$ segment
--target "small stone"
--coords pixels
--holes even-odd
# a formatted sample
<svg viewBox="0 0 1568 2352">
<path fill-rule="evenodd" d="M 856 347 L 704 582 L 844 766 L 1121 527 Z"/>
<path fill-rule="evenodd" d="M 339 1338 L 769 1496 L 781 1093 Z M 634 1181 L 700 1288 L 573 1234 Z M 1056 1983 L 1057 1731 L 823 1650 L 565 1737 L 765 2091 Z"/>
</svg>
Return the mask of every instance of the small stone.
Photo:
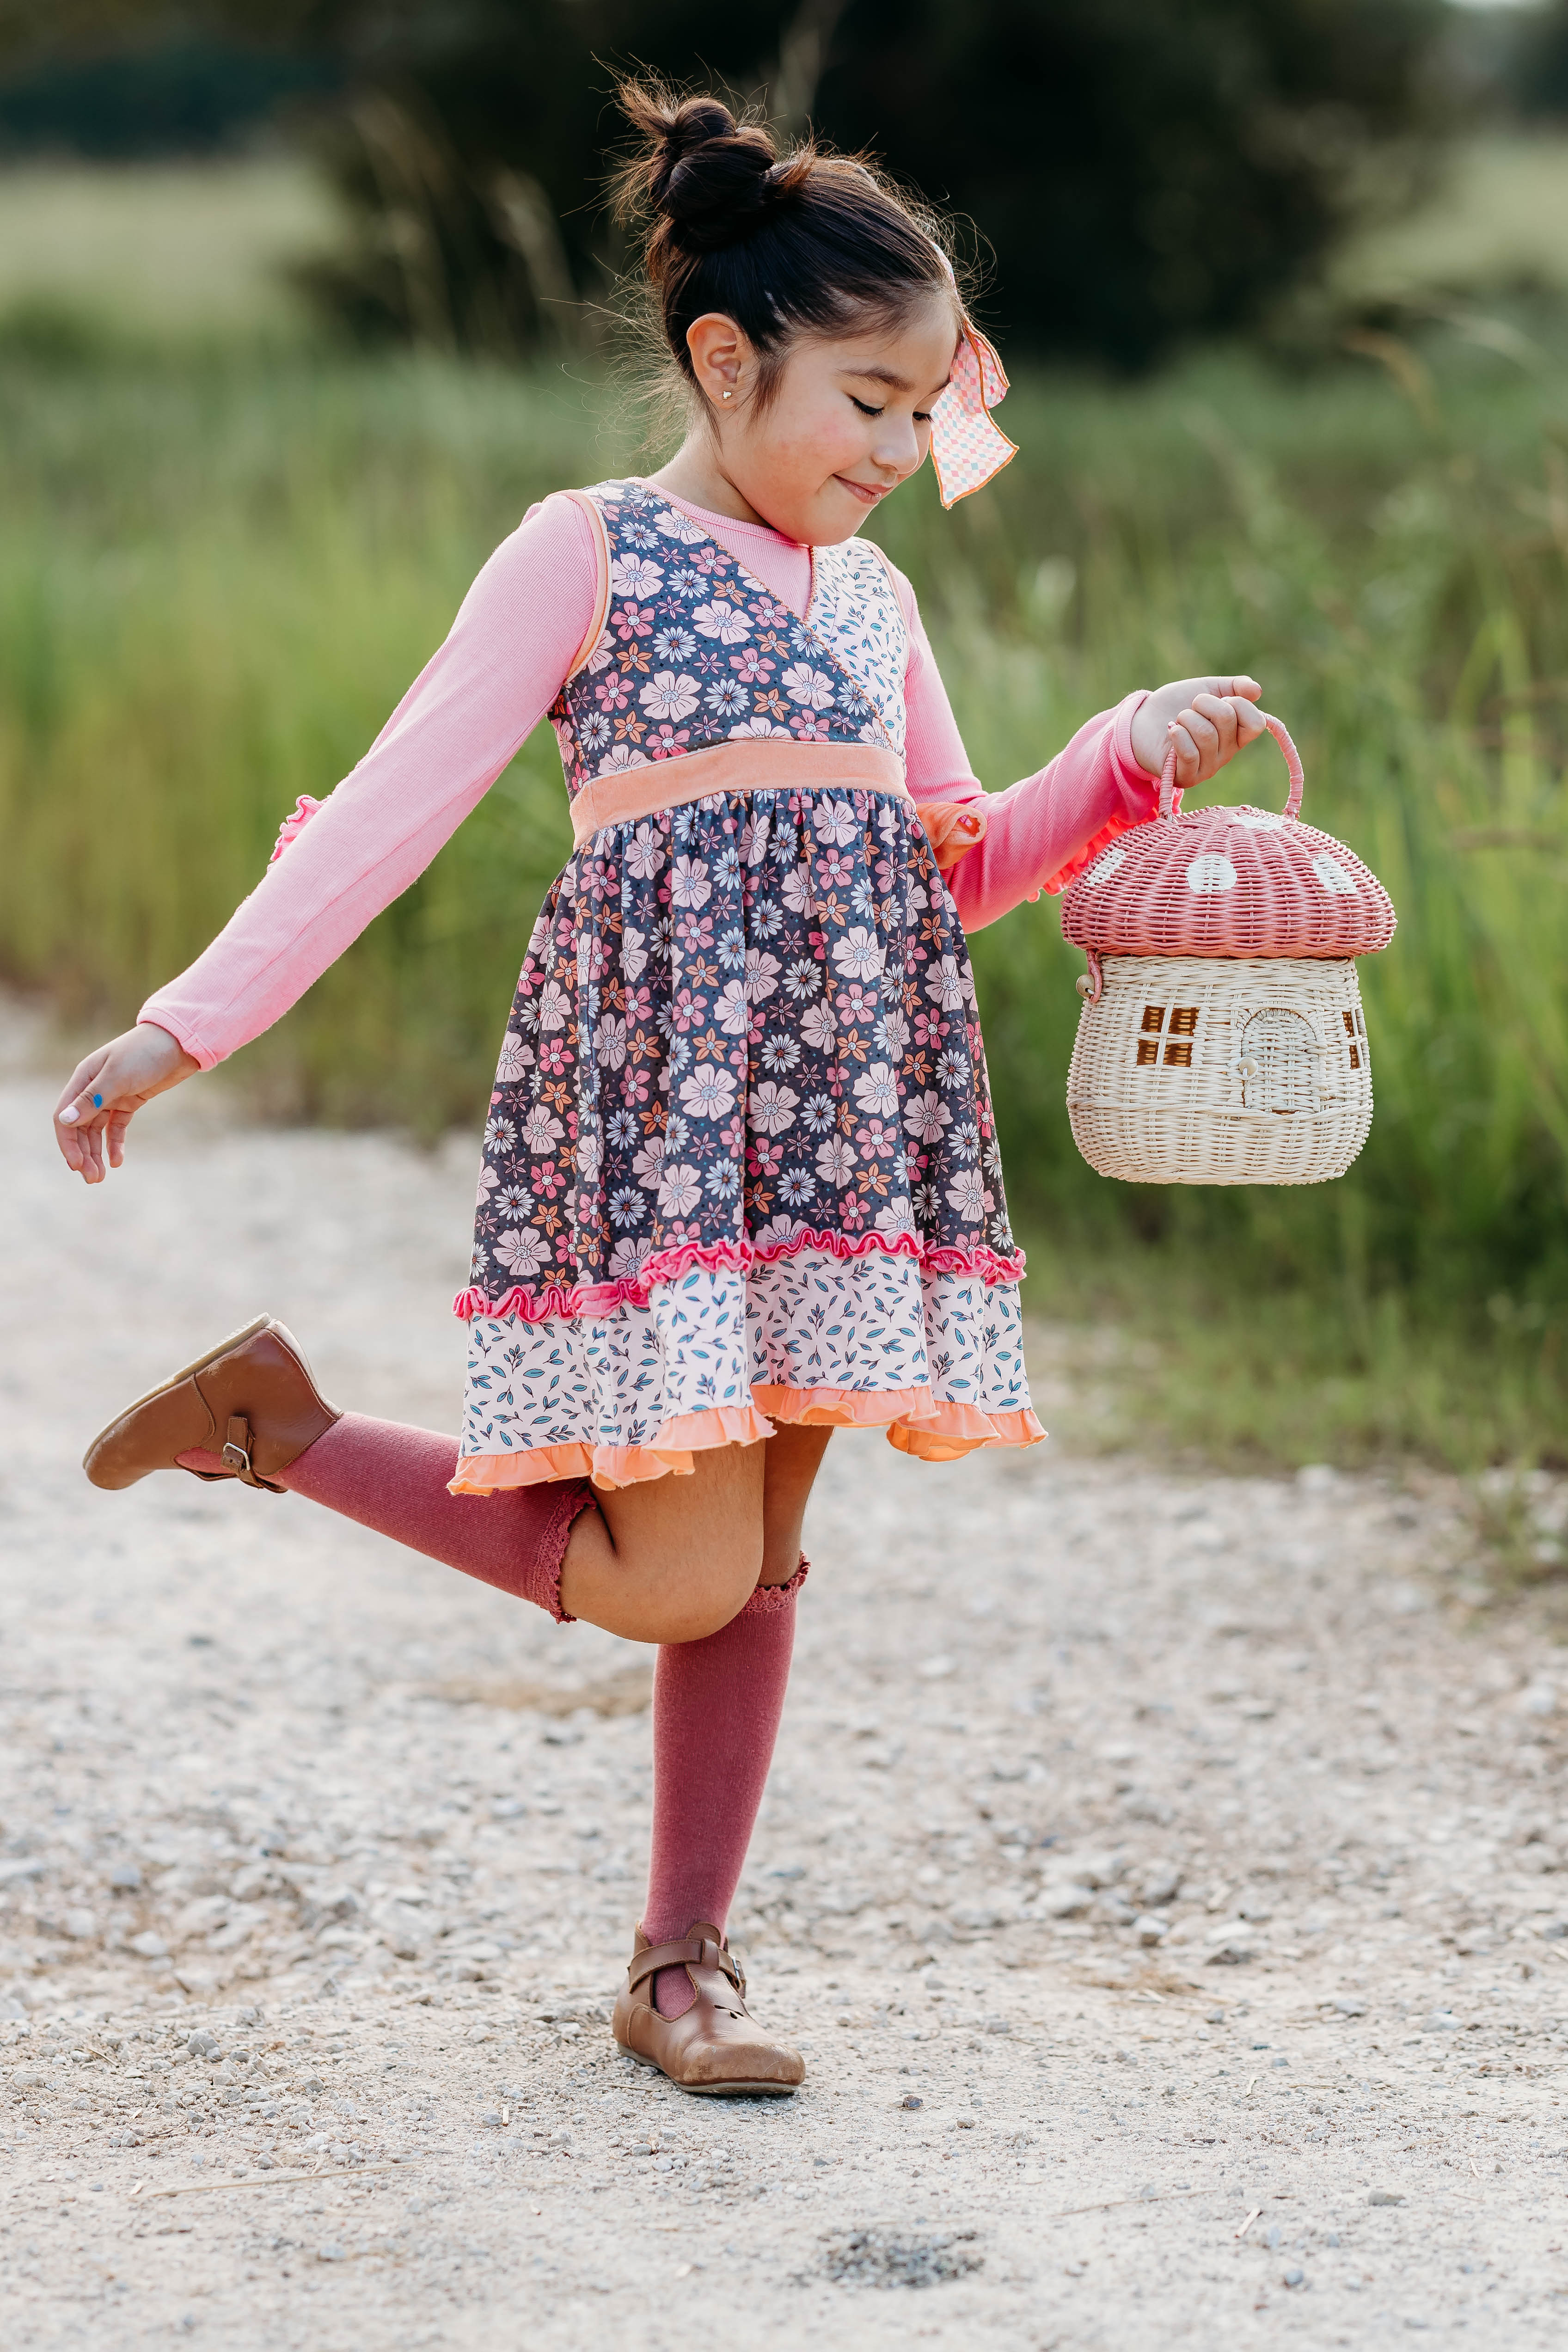
<svg viewBox="0 0 1568 2352">
<path fill-rule="evenodd" d="M 168 1957 L 169 1947 L 163 1938 L 153 1930 L 144 1930 L 130 1939 L 126 1948 L 136 1955 L 149 1960 L 160 1959 Z"/>
<path fill-rule="evenodd" d="M 1356 1996 L 1342 1996 L 1335 1999 L 1330 2005 L 1335 2013 L 1347 2018 L 1355 2018 L 1367 2015 L 1367 2003 Z"/>
<path fill-rule="evenodd" d="M 919 1664 L 915 1672 L 923 1679 L 933 1681 L 948 1677 L 956 1671 L 957 1662 L 953 1657 L 943 1654 L 929 1658 Z"/>
<path fill-rule="evenodd" d="M 1132 1924 L 1134 1932 L 1140 1944 L 1147 1948 L 1157 1946 L 1163 1940 L 1168 1931 L 1167 1923 L 1152 1913 L 1145 1912 L 1135 1918 Z"/>
<path fill-rule="evenodd" d="M 1177 1866 L 1171 1864 L 1155 1864 L 1144 1873 L 1139 1884 L 1139 1898 L 1147 1909 L 1157 1909 L 1173 1901 L 1180 1891 L 1183 1882 L 1183 1873 Z"/>
<path fill-rule="evenodd" d="M 1093 1901 L 1092 1890 L 1087 1885 L 1072 1882 L 1065 1882 L 1044 1887 L 1034 1907 L 1038 1916 L 1049 1918 L 1070 1917 L 1087 1911 Z"/>
<path fill-rule="evenodd" d="M 1289 2289 L 1295 2289 L 1303 2286 L 1305 2283 L 1303 2271 L 1298 2266 L 1292 2266 L 1283 2273 L 1282 2284 Z"/>
<path fill-rule="evenodd" d="M 1542 1928 L 1542 1937 L 1550 1940 L 1562 1940 L 1568 1939 L 1568 1918 L 1551 1921 Z"/>
<path fill-rule="evenodd" d="M 97 1929 L 96 1916 L 86 1907 L 72 1907 L 64 1913 L 60 1923 L 67 1937 L 75 1941 L 88 1940 L 93 1937 Z"/>
<path fill-rule="evenodd" d="M 1458 2022 L 1453 2012 L 1438 2011 L 1432 2013 L 1425 2020 L 1422 2029 L 1424 2032 L 1457 2031 Z"/>
<path fill-rule="evenodd" d="M 142 1876 L 140 1867 L 133 1862 L 126 1860 L 115 1864 L 109 1872 L 107 1882 L 111 1890 L 121 1893 L 136 1893 L 142 1891 Z"/>
<path fill-rule="evenodd" d="M 1076 1856 L 1069 1865 L 1075 1878 L 1093 1888 L 1099 1889 L 1111 1886 L 1124 1874 L 1126 1864 L 1121 1853 L 1113 1849 Z"/>
<path fill-rule="evenodd" d="M 341 2244 L 334 2242 L 326 2242 L 317 2248 L 317 2260 L 325 2263 L 341 2262 L 346 2258 L 345 2250 Z"/>
<path fill-rule="evenodd" d="M 913 2094 L 908 2094 L 896 2103 L 899 2107 L 907 2111 L 918 2111 L 923 2107 L 923 2098 Z"/>
<path fill-rule="evenodd" d="M 1255 1957 L 1254 1948 L 1233 1934 L 1223 1938 L 1207 1956 L 1205 1964 L 1212 1966 L 1237 1966 L 1251 1962 Z"/>
<path fill-rule="evenodd" d="M 1379 2207 L 1390 2207 L 1401 2205 L 1405 2201 L 1404 2194 L 1379 2188 L 1372 2189 L 1367 2200 L 1369 2206 Z"/>
</svg>

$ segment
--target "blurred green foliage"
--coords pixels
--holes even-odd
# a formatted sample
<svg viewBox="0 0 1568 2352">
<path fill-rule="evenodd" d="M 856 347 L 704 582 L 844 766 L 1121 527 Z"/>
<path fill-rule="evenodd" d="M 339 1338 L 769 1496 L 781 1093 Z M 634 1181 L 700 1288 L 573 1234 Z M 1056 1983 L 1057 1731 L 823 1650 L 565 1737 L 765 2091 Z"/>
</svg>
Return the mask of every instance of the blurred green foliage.
<svg viewBox="0 0 1568 2352">
<path fill-rule="evenodd" d="M 1256 323 L 1313 275 L 1351 228 L 1397 207 L 1421 186 L 1454 105 L 1444 0 L 753 0 L 742 10 L 712 0 L 224 0 L 137 10 L 124 0 L 61 0 L 52 33 L 0 0 L 0 152 L 42 142 L 104 155 L 201 147 L 244 133 L 268 105 L 320 99 L 322 150 L 361 226 L 351 253 L 311 275 L 333 313 L 363 331 L 492 352 L 591 338 L 625 256 L 602 205 L 608 155 L 624 131 L 610 98 L 616 72 L 650 68 L 683 84 L 723 87 L 795 136 L 809 125 L 845 151 L 871 150 L 935 202 L 972 217 L 994 260 L 987 309 L 1015 352 L 1097 356 L 1137 369 L 1174 343 Z"/>
</svg>

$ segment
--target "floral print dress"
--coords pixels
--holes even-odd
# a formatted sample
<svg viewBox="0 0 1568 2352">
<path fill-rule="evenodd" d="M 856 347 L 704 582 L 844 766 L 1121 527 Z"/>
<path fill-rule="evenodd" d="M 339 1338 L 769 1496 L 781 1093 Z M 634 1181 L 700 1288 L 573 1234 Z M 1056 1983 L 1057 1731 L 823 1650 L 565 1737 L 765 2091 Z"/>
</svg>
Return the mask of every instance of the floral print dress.
<svg viewBox="0 0 1568 2352">
<path fill-rule="evenodd" d="M 470 1285 L 456 1302 L 470 1330 L 458 1491 L 477 1492 L 576 1475 L 610 1487 L 689 1468 L 697 1450 L 765 1437 L 778 1421 L 880 1424 L 900 1449 L 932 1460 L 1041 1436 L 1026 1386 L 1017 1286 L 1024 1265 L 1009 1227 L 968 952 L 958 917 L 908 793 L 834 781 L 834 747 L 871 746 L 901 775 L 907 628 L 893 583 L 877 548 L 858 539 L 816 551 L 805 617 L 785 608 L 708 531 L 649 485 L 613 481 L 576 495 L 603 527 L 604 625 L 552 709 L 570 794 L 618 779 L 672 803 L 593 831 L 560 875 L 532 929 L 503 1045 L 485 1138 Z M 778 745 L 822 745 L 822 782 L 780 781 Z M 724 787 L 691 797 L 723 745 Z M 740 752 L 755 779 L 735 783 Z"/>
</svg>

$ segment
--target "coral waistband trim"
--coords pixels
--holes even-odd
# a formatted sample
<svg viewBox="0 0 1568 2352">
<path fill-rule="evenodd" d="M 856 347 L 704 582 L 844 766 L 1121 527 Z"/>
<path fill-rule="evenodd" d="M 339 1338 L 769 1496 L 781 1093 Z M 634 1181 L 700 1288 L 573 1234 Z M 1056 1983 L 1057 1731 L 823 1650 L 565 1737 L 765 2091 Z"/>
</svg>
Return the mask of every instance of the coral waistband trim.
<svg viewBox="0 0 1568 2352">
<path fill-rule="evenodd" d="M 935 1401 L 928 1387 L 864 1392 L 829 1386 L 804 1389 L 758 1383 L 748 1406 L 719 1408 L 668 1419 L 646 1446 L 615 1446 L 572 1443 L 505 1454 L 460 1455 L 449 1492 L 475 1496 L 563 1479 L 586 1477 L 606 1491 L 669 1475 L 692 1475 L 694 1454 L 731 1444 L 751 1444 L 774 1433 L 771 1422 L 804 1425 L 884 1427 L 894 1448 L 918 1458 L 941 1463 L 994 1446 L 1026 1446 L 1042 1441 L 1047 1433 L 1031 1410 L 994 1414 L 958 1402 Z"/>
<path fill-rule="evenodd" d="M 637 1276 L 565 1288 L 552 1283 L 541 1292 L 515 1286 L 492 1301 L 478 1286 L 461 1291 L 453 1301 L 453 1313 L 460 1318 L 512 1317 L 527 1321 L 606 1317 L 625 1303 L 646 1307 L 653 1288 L 672 1284 L 691 1269 L 750 1271 L 755 1264 L 768 1264 L 808 1249 L 847 1259 L 879 1254 L 913 1256 L 927 1273 L 976 1274 L 989 1286 L 1022 1280 L 1027 1261 L 1022 1250 L 1007 1257 L 987 1247 L 928 1247 L 911 1232 L 848 1235 L 804 1228 L 798 1234 L 759 1248 L 748 1240 L 708 1244 L 686 1244 L 651 1255 Z"/>
<path fill-rule="evenodd" d="M 910 799 L 901 762 L 890 748 L 873 744 L 816 743 L 762 737 L 721 743 L 664 761 L 650 761 L 591 779 L 579 791 L 570 804 L 575 845 L 580 850 L 603 828 L 672 809 L 711 795 L 758 791 L 857 789 Z"/>
</svg>

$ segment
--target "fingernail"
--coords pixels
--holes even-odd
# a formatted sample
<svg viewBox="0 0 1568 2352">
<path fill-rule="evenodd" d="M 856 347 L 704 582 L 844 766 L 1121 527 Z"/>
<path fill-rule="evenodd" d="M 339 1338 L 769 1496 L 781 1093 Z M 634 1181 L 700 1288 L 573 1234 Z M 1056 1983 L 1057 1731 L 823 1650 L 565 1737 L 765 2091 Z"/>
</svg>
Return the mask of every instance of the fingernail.
<svg viewBox="0 0 1568 2352">
<path fill-rule="evenodd" d="M 58 1123 L 65 1124 L 73 1124 L 78 1122 L 79 1115 L 74 1106 L 68 1106 L 58 1115 Z"/>
<path fill-rule="evenodd" d="M 103 1098 L 101 1095 L 95 1093 L 92 1098 L 93 1104 L 95 1108 L 101 1108 L 103 1103 Z"/>
</svg>

